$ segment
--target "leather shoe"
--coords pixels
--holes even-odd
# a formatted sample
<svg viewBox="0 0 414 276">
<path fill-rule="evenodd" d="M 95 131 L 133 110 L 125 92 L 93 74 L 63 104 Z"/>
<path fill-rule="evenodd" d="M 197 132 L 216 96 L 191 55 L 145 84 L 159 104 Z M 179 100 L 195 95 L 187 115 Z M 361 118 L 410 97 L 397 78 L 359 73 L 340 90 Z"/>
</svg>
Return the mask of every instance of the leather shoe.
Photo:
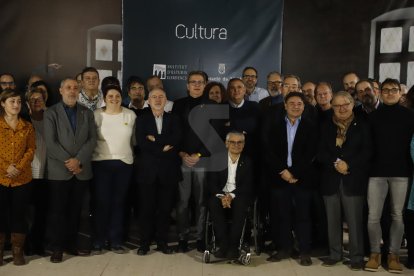
<svg viewBox="0 0 414 276">
<path fill-rule="evenodd" d="M 308 266 L 312 265 L 312 261 L 309 255 L 301 255 L 300 258 L 300 265 L 304 266 Z"/>
<path fill-rule="evenodd" d="M 89 256 L 91 254 L 91 250 L 87 249 L 68 249 L 64 251 L 66 252 L 66 253 L 70 255 L 77 256 Z"/>
<path fill-rule="evenodd" d="M 227 252 L 226 257 L 230 259 L 235 259 L 239 257 L 239 252 L 237 248 L 230 248 Z"/>
<path fill-rule="evenodd" d="M 149 251 L 149 247 L 144 245 L 145 246 L 140 246 L 137 251 L 137 255 L 138 255 L 142 256 L 147 255 L 148 251 Z"/>
<path fill-rule="evenodd" d="M 178 247 L 178 252 L 183 253 L 185 253 L 189 251 L 188 244 L 189 243 L 185 240 L 179 240 Z"/>
<path fill-rule="evenodd" d="M 50 261 L 53 263 L 61 263 L 63 259 L 63 252 L 61 251 L 53 251 L 51 257 L 50 256 Z"/>
<path fill-rule="evenodd" d="M 212 254 L 217 258 L 225 258 L 226 256 L 226 250 L 223 246 L 223 248 L 219 248 L 219 250 L 218 250 L 214 253 Z"/>
<path fill-rule="evenodd" d="M 277 252 L 266 259 L 267 261 L 272 262 L 278 262 L 284 259 L 289 259 L 291 254 L 289 252 L 281 250 L 282 251 Z"/>
<path fill-rule="evenodd" d="M 157 243 L 157 248 L 154 250 L 162 252 L 164 254 L 172 254 L 172 249 L 165 243 Z"/>
</svg>

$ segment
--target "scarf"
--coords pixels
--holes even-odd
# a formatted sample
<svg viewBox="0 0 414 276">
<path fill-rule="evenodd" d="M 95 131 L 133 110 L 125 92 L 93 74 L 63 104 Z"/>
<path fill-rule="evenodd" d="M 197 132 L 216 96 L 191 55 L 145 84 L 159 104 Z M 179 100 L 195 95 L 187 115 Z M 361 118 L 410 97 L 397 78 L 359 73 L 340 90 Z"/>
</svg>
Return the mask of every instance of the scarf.
<svg viewBox="0 0 414 276">
<path fill-rule="evenodd" d="M 340 149 L 345 142 L 346 140 L 346 134 L 349 127 L 351 123 L 354 119 L 354 115 L 352 112 L 352 115 L 348 118 L 344 120 L 341 120 L 336 117 L 334 113 L 333 120 L 334 123 L 337 127 L 336 146 L 340 147 Z"/>
</svg>

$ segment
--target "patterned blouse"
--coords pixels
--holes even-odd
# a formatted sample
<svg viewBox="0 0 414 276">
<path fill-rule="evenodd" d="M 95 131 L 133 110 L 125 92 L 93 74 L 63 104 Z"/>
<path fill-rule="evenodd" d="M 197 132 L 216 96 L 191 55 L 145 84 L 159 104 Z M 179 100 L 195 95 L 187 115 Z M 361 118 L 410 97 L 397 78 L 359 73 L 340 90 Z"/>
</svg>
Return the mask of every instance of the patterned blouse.
<svg viewBox="0 0 414 276">
<path fill-rule="evenodd" d="M 32 176 L 31 163 L 33 159 L 35 150 L 35 132 L 32 124 L 20 118 L 14 131 L 6 122 L 2 115 L 0 118 L 0 185 L 13 187 L 25 184 L 32 180 Z M 7 177 L 7 169 L 10 164 L 15 164 L 15 167 L 21 172 L 17 177 L 13 178 Z"/>
</svg>

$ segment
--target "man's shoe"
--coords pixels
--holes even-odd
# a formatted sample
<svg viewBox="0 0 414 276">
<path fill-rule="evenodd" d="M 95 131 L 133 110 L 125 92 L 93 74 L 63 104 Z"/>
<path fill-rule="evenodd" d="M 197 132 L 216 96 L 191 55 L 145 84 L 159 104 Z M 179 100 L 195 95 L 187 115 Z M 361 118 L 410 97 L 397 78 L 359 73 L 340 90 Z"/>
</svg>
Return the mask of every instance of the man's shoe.
<svg viewBox="0 0 414 276">
<path fill-rule="evenodd" d="M 224 248 L 219 248 L 219 250 L 218 250 L 214 253 L 213 254 L 216 258 L 220 258 L 221 259 L 226 257 L 227 253 L 225 248 L 223 247 Z"/>
<path fill-rule="evenodd" d="M 137 255 L 138 255 L 142 256 L 147 255 L 147 254 L 149 250 L 149 246 L 143 245 L 145 246 L 140 246 L 137 251 Z"/>
<path fill-rule="evenodd" d="M 285 251 L 279 251 L 267 258 L 266 260 L 270 262 L 278 262 L 282 260 L 283 259 L 289 259 L 291 254 Z"/>
<path fill-rule="evenodd" d="M 205 241 L 203 240 L 197 240 L 196 243 L 196 247 L 198 252 L 204 252 L 206 247 L 205 246 Z"/>
<path fill-rule="evenodd" d="M 351 262 L 350 265 L 350 269 L 354 271 L 359 271 L 363 269 L 364 268 L 364 264 L 363 261 L 360 261 L 356 262 Z"/>
<path fill-rule="evenodd" d="M 179 240 L 177 251 L 181 253 L 185 253 L 189 251 L 188 246 L 188 242 L 185 240 Z"/>
<path fill-rule="evenodd" d="M 87 249 L 75 249 L 72 248 L 65 250 L 66 253 L 70 255 L 77 256 L 89 256 L 91 254 L 91 250 Z"/>
<path fill-rule="evenodd" d="M 157 243 L 157 248 L 155 250 L 163 253 L 164 254 L 172 254 L 173 251 L 172 250 L 167 244 L 163 242 L 164 243 Z"/>
<path fill-rule="evenodd" d="M 381 254 L 379 253 L 371 253 L 370 257 L 368 261 L 365 265 L 364 270 L 368 271 L 377 272 L 381 264 Z"/>
<path fill-rule="evenodd" d="M 342 261 L 340 260 L 336 260 L 329 258 L 325 260 L 324 260 L 322 264 L 322 266 L 327 267 L 331 267 L 336 265 Z"/>
<path fill-rule="evenodd" d="M 96 245 L 94 245 L 91 251 L 91 255 L 101 255 L 103 252 L 102 246 Z"/>
<path fill-rule="evenodd" d="M 63 259 L 63 252 L 61 251 L 53 251 L 51 257 L 50 256 L 50 261 L 53 263 L 61 263 Z"/>
<path fill-rule="evenodd" d="M 111 251 L 117 254 L 123 254 L 127 253 L 127 251 L 124 247 L 117 245 L 118 246 L 113 246 L 111 247 Z"/>
<path fill-rule="evenodd" d="M 391 273 L 402 273 L 403 271 L 402 267 L 399 261 L 399 256 L 395 254 L 391 253 L 389 254 L 388 255 L 388 271 Z"/>
<path fill-rule="evenodd" d="M 231 249 L 227 250 L 226 258 L 230 259 L 234 259 L 238 258 L 240 254 L 239 253 L 238 249 L 236 248 L 229 248 Z"/>
<path fill-rule="evenodd" d="M 300 258 L 300 265 L 305 266 L 310 266 L 312 265 L 312 261 L 309 255 L 301 255 Z"/>
</svg>

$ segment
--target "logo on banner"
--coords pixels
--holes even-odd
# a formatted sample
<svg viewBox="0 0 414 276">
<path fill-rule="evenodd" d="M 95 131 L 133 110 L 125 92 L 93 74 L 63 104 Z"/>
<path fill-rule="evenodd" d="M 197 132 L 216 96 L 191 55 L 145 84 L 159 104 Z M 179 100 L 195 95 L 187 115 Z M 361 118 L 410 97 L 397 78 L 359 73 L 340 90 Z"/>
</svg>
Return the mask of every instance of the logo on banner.
<svg viewBox="0 0 414 276">
<path fill-rule="evenodd" d="M 225 74 L 226 70 L 225 64 L 223 63 L 219 63 L 218 66 L 218 70 L 219 74 Z"/>
<path fill-rule="evenodd" d="M 158 76 L 161 80 L 166 79 L 166 74 L 167 68 L 166 64 L 154 64 L 153 67 L 153 75 Z"/>
<path fill-rule="evenodd" d="M 187 80 L 187 73 L 188 75 L 187 65 L 183 64 L 153 64 L 153 75 L 155 75 L 164 80 Z"/>
</svg>

